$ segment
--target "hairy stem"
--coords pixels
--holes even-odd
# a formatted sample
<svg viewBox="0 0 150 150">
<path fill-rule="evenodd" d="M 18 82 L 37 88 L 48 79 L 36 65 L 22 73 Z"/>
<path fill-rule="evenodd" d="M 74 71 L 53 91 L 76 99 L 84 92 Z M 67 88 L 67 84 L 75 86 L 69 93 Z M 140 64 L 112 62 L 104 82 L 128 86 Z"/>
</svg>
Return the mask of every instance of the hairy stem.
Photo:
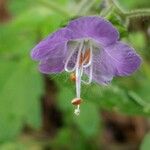
<svg viewBox="0 0 150 150">
<path fill-rule="evenodd" d="M 130 18 L 139 17 L 150 16 L 150 9 L 137 9 L 139 10 L 134 10 L 129 12 L 125 12 L 126 17 Z"/>
<path fill-rule="evenodd" d="M 146 102 L 134 92 L 133 91 L 129 91 L 128 94 L 132 99 L 133 100 L 140 106 L 143 107 L 144 111 L 144 112 L 149 113 L 150 111 L 150 105 Z"/>
<path fill-rule="evenodd" d="M 128 92 L 128 93 L 131 98 L 137 103 L 141 106 L 143 107 L 147 106 L 147 103 L 142 99 L 140 99 L 142 98 L 138 96 L 135 92 L 131 91 Z"/>
<path fill-rule="evenodd" d="M 113 5 L 115 9 L 120 15 L 124 15 L 125 13 L 125 11 L 120 7 L 119 3 L 115 0 L 108 0 L 108 4 L 111 5 Z"/>
<path fill-rule="evenodd" d="M 141 17 L 150 16 L 150 9 L 141 9 L 129 11 L 124 11 L 120 6 L 117 0 L 107 0 L 109 5 L 112 6 L 113 5 L 116 12 L 124 19 L 133 18 L 137 17 Z"/>
<path fill-rule="evenodd" d="M 96 0 L 89 0 L 91 1 L 87 0 L 82 0 L 80 4 L 79 3 L 79 8 L 76 13 L 78 15 L 82 15 L 82 14 L 85 15 L 91 8 L 91 7 L 95 4 Z M 81 12 L 82 12 L 83 13 L 81 13 Z"/>
</svg>

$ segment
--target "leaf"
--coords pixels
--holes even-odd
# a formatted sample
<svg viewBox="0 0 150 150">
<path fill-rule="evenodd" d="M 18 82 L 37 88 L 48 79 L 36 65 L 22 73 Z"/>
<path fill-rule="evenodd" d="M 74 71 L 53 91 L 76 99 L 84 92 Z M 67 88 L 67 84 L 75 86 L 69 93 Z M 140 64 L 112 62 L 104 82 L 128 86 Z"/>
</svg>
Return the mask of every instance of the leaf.
<svg viewBox="0 0 150 150">
<path fill-rule="evenodd" d="M 12 138 L 20 133 L 23 126 L 24 126 L 24 122 L 35 128 L 39 127 L 41 123 L 40 110 L 40 104 L 39 100 L 40 96 L 42 93 L 42 82 L 41 77 L 39 73 L 32 68 L 34 68 L 33 64 L 29 64 L 25 61 L 26 62 L 23 61 L 22 63 L 17 66 L 15 70 L 13 70 L 12 74 L 8 77 L 1 91 L 0 92 L 0 97 L 2 97 L 1 101 L 0 102 L 1 103 L 0 108 L 0 119 L 1 117 L 0 124 L 0 141 L 6 140 Z"/>
<path fill-rule="evenodd" d="M 116 27 L 120 34 L 120 36 L 121 38 L 126 37 L 127 37 L 128 33 L 127 30 L 127 26 L 126 28 L 124 21 L 126 20 L 122 20 L 116 13 L 111 13 L 111 14 L 108 18 L 109 21 L 113 23 L 112 24 Z"/>
<path fill-rule="evenodd" d="M 73 130 L 73 129 L 69 127 L 71 126 L 67 127 L 66 129 L 66 127 L 59 130 L 58 134 L 50 141 L 51 148 L 54 149 L 64 149 L 79 150 L 87 150 L 89 149 L 89 145 L 88 141 L 86 144 L 85 140 L 86 141 L 84 137 L 82 136 L 81 135 L 77 130 Z"/>
<path fill-rule="evenodd" d="M 25 0 L 21 1 L 15 0 L 9 0 L 8 5 L 9 11 L 10 9 L 11 14 L 16 15 L 17 15 L 24 11 L 30 7 L 34 5 L 35 5 L 35 1 L 33 0 Z"/>
<path fill-rule="evenodd" d="M 82 105 L 81 106 L 81 111 L 79 116 L 74 116 L 74 122 L 82 133 L 86 136 L 89 137 L 97 135 L 99 133 L 100 123 L 100 113 L 98 108 L 92 103 L 86 102 Z"/>
<path fill-rule="evenodd" d="M 73 93 L 73 92 L 70 88 L 66 87 L 65 87 L 60 88 L 59 86 L 58 100 L 58 104 L 60 108 L 61 109 L 68 112 L 70 110 L 73 108 L 71 102 L 71 100 L 75 97 L 75 93 Z"/>
<path fill-rule="evenodd" d="M 146 136 L 144 138 L 140 147 L 140 150 L 149 150 L 150 144 L 150 133 L 146 134 Z"/>
<path fill-rule="evenodd" d="M 51 140 L 51 144 L 54 148 L 55 149 L 61 149 L 63 147 L 68 147 L 68 143 L 71 143 L 71 130 L 68 129 L 70 128 L 63 128 L 60 130 L 59 131 L 55 139 L 54 138 L 52 142 Z"/>
<path fill-rule="evenodd" d="M 138 51 L 138 49 L 141 50 L 139 49 L 144 49 L 144 48 L 146 44 L 146 40 L 144 34 L 141 32 L 137 32 L 133 33 L 132 34 L 130 33 L 128 37 L 129 40 L 133 47 L 135 47 Z"/>
</svg>

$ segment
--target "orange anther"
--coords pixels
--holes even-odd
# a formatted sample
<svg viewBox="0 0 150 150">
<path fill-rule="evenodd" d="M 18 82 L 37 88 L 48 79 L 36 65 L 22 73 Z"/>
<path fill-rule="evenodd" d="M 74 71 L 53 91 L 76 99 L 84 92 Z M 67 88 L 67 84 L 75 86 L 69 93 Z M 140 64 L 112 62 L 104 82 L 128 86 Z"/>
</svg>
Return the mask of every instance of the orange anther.
<svg viewBox="0 0 150 150">
<path fill-rule="evenodd" d="M 76 106 L 81 104 L 82 100 L 81 98 L 74 98 L 71 102 L 72 104 Z"/>
<path fill-rule="evenodd" d="M 84 52 L 84 56 L 81 52 L 80 60 L 79 65 L 80 63 L 80 67 L 83 63 L 83 61 L 85 65 L 86 64 L 89 62 L 90 58 L 90 49 L 86 49 L 85 54 Z"/>
<path fill-rule="evenodd" d="M 72 81 L 76 81 L 76 77 L 75 73 L 71 73 L 70 76 L 70 80 Z"/>
</svg>

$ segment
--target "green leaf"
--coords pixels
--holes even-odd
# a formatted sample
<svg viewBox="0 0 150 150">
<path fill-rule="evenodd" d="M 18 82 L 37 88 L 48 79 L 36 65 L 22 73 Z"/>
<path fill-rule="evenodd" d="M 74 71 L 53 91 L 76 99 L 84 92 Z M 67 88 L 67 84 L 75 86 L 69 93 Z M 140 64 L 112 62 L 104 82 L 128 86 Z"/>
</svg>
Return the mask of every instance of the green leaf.
<svg viewBox="0 0 150 150">
<path fill-rule="evenodd" d="M 58 133 L 50 142 L 51 148 L 54 149 L 64 149 L 79 150 L 87 150 L 91 148 L 89 148 L 89 144 L 88 142 L 86 143 L 85 137 L 84 137 L 76 130 L 75 130 L 69 126 L 70 127 L 60 129 Z"/>
<path fill-rule="evenodd" d="M 144 138 L 140 147 L 140 150 L 149 150 L 150 146 L 150 133 L 148 133 Z"/>
<path fill-rule="evenodd" d="M 144 34 L 141 32 L 133 32 L 135 33 L 130 33 L 128 37 L 128 39 L 133 46 L 134 47 L 138 50 L 138 49 L 141 50 L 145 47 L 146 43 L 146 40 Z"/>
<path fill-rule="evenodd" d="M 60 130 L 59 131 L 55 139 L 54 138 L 52 142 L 51 140 L 51 144 L 53 148 L 54 146 L 54 149 L 61 149 L 63 147 L 68 147 L 69 146 L 68 143 L 71 143 L 71 130 L 68 129 L 70 128 L 63 128 Z"/>
<path fill-rule="evenodd" d="M 82 133 L 86 136 L 88 137 L 96 135 L 99 133 L 100 123 L 100 113 L 98 108 L 92 103 L 87 102 L 83 103 L 80 107 L 81 111 L 79 116 L 74 116 L 74 122 Z"/>
<path fill-rule="evenodd" d="M 75 94 L 70 88 L 66 87 L 62 87 L 60 88 L 59 86 L 58 100 L 58 104 L 60 108 L 61 109 L 68 112 L 69 110 L 73 109 L 71 102 L 71 101 L 75 96 Z"/>
<path fill-rule="evenodd" d="M 28 9 L 30 7 L 34 5 L 35 5 L 35 1 L 33 0 L 25 0 L 21 1 L 15 0 L 9 0 L 8 5 L 9 11 L 10 9 L 11 14 L 16 15 L 17 15 Z"/>
<path fill-rule="evenodd" d="M 5 80 L 3 87 L 0 92 L 0 97 L 2 97 L 1 101 L 0 110 L 0 119 L 1 117 L 0 124 L 0 141 L 6 140 L 12 138 L 20 133 L 21 130 L 25 123 L 26 123 L 35 128 L 39 127 L 41 124 L 41 120 L 40 113 L 41 115 L 40 108 L 40 103 L 39 99 L 42 93 L 42 80 L 40 75 L 36 70 L 35 72 L 34 65 L 32 64 L 28 64 L 28 62 L 24 61 L 20 64 L 18 64 L 15 70 L 12 70 L 12 73 L 7 76 L 7 80 Z M 2 67 L 1 70 L 3 69 Z"/>
<path fill-rule="evenodd" d="M 112 14 L 108 16 L 108 20 L 116 27 L 120 34 L 120 36 L 121 38 L 126 37 L 127 37 L 128 34 L 127 30 L 127 26 L 126 28 L 124 21 L 126 20 L 122 20 L 116 13 L 110 13 Z"/>
</svg>

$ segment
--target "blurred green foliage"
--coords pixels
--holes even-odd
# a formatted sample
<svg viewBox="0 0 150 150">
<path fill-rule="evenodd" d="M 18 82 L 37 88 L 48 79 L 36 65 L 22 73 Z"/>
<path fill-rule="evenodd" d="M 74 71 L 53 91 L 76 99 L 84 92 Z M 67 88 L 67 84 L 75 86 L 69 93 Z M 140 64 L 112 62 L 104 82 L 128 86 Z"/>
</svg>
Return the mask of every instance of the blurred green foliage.
<svg viewBox="0 0 150 150">
<path fill-rule="evenodd" d="M 77 10 L 79 1 L 71 0 L 57 0 L 52 3 L 53 5 L 47 5 L 52 1 L 44 0 L 39 1 L 27 0 L 20 1 L 16 0 L 8 0 L 8 10 L 11 15 L 11 20 L 7 23 L 0 24 L 0 96 L 0 142 L 2 142 L 0 149 L 11 150 L 30 149 L 29 147 L 15 141 L 13 142 L 9 141 L 20 135 L 24 126 L 27 125 L 36 130 L 41 127 L 41 108 L 40 99 L 44 92 L 44 81 L 41 74 L 38 72 L 37 63 L 33 62 L 30 57 L 30 52 L 39 40 L 66 24 L 68 20 L 72 18 Z M 69 74 L 63 73 L 58 75 L 50 76 L 55 82 L 59 90 L 57 105 L 62 112 L 65 125 L 50 143 L 53 149 L 76 149 L 80 150 L 95 149 L 96 145 L 92 145 L 92 140 L 100 134 L 102 125 L 100 115 L 100 110 L 111 110 L 130 115 L 141 115 L 149 117 L 150 113 L 150 70 L 149 68 L 150 64 L 147 53 L 150 53 L 150 43 L 143 31 L 128 32 L 123 20 L 115 13 L 109 16 L 108 18 L 119 30 L 123 40 L 130 43 L 144 59 L 140 69 L 131 77 L 119 78 L 115 78 L 110 86 L 106 87 L 103 87 L 94 83 L 88 87 L 83 85 L 82 90 L 82 96 L 85 100 L 84 104 L 81 107 L 81 115 L 77 117 L 73 115 L 73 107 L 70 103 L 70 101 L 74 96 L 74 84 L 69 81 Z M 150 2 L 146 0 L 135 0 L 131 1 L 123 0 L 119 2 L 125 7 L 131 9 L 150 5 Z M 90 13 L 93 14 L 99 14 L 100 1 L 97 0 Z M 146 150 L 149 139 L 149 135 L 144 141 L 142 146 L 142 150 Z M 57 6 L 64 10 L 65 10 L 64 14 L 58 11 L 54 6 Z M 65 13 L 69 13 L 70 17 L 66 17 Z M 78 142 L 77 146 L 74 142 Z"/>
<path fill-rule="evenodd" d="M 142 150 L 149 150 L 150 144 L 150 134 L 148 133 L 143 140 L 143 141 L 140 148 Z"/>
</svg>

